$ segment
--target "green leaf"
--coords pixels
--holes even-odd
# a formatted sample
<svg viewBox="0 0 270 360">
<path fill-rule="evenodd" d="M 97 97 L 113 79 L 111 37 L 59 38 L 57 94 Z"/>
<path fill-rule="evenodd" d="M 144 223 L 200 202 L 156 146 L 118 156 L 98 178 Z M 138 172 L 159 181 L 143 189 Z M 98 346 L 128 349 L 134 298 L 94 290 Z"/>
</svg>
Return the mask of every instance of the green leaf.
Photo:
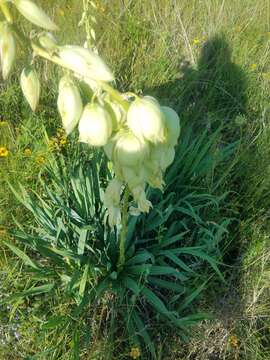
<svg viewBox="0 0 270 360">
<path fill-rule="evenodd" d="M 182 269 L 190 273 L 194 273 L 194 271 L 189 267 L 180 259 L 174 254 L 169 250 L 165 250 L 160 252 L 160 255 L 163 255 L 170 259 L 172 261 Z"/>
<path fill-rule="evenodd" d="M 29 266 L 37 270 L 41 270 L 40 269 L 25 253 L 15 246 L 9 243 L 5 242 L 4 243 L 5 245 L 9 247 L 10 250 L 14 252 L 17 256 L 23 260 L 24 264 Z"/>
<path fill-rule="evenodd" d="M 54 329 L 60 326 L 60 325 L 64 325 L 67 321 L 68 323 L 68 317 L 66 316 L 54 316 L 50 318 L 49 319 L 49 320 L 41 326 L 42 330 L 45 330 Z"/>
<path fill-rule="evenodd" d="M 89 264 L 86 264 L 84 270 L 83 275 L 80 282 L 79 292 L 79 296 L 82 298 L 84 295 L 85 290 L 87 281 L 89 266 Z"/>
<path fill-rule="evenodd" d="M 167 316 L 170 314 L 169 310 L 167 309 L 165 305 L 154 293 L 154 292 L 149 289 L 150 288 L 143 287 L 141 291 L 141 292 L 145 297 L 145 298 L 147 301 L 149 303 L 160 313 Z"/>
<path fill-rule="evenodd" d="M 205 289 L 205 285 L 207 284 L 208 280 L 207 280 L 196 289 L 189 295 L 186 298 L 183 303 L 179 306 L 177 310 L 180 312 L 187 308 L 196 297 Z"/>
<path fill-rule="evenodd" d="M 139 334 L 143 339 L 147 349 L 149 350 L 154 360 L 156 357 L 155 347 L 145 326 L 142 320 L 135 309 L 132 312 L 132 318 L 135 324 Z"/>
<path fill-rule="evenodd" d="M 122 281 L 125 287 L 130 290 L 136 295 L 138 295 L 139 294 L 141 289 L 140 290 L 140 286 L 139 286 L 136 281 L 131 278 L 127 276 L 125 276 Z"/>
<path fill-rule="evenodd" d="M 126 266 L 133 265 L 140 263 L 146 263 L 150 258 L 153 263 L 154 259 L 154 258 L 152 254 L 146 250 L 142 250 L 142 251 L 136 253 L 133 257 L 126 261 Z"/>
<path fill-rule="evenodd" d="M 0 301 L 0 305 L 11 302 L 19 298 L 23 298 L 28 296 L 37 295 L 44 293 L 48 293 L 49 292 L 53 289 L 55 284 L 53 283 L 49 284 L 33 287 L 29 289 L 14 294 Z"/>
<path fill-rule="evenodd" d="M 78 254 L 81 255 L 84 253 L 85 246 L 87 238 L 88 232 L 88 230 L 86 229 L 81 229 L 80 231 L 80 235 L 78 243 Z"/>
<path fill-rule="evenodd" d="M 149 278 L 148 276 L 148 281 L 154 285 L 179 293 L 184 293 L 185 291 L 185 287 L 175 282 L 169 281 L 154 277 L 150 276 Z"/>
</svg>

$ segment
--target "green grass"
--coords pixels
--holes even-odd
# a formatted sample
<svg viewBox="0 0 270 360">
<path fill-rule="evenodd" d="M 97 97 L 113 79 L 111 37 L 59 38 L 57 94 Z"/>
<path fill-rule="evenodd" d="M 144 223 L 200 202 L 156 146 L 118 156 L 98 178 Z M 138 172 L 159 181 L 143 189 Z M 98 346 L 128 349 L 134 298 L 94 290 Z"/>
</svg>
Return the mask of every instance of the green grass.
<svg viewBox="0 0 270 360">
<path fill-rule="evenodd" d="M 103 1 L 97 11 L 97 40 L 99 51 L 114 70 L 119 88 L 124 91 L 130 90 L 155 95 L 164 104 L 173 106 L 179 113 L 183 123 L 192 123 L 195 137 L 207 128 L 209 136 L 218 128 L 222 127 L 217 147 L 211 149 L 213 157 L 219 158 L 219 150 L 237 141 L 237 149 L 231 156 L 229 161 L 213 167 L 212 171 L 198 180 L 198 184 L 209 191 L 219 195 L 229 192 L 225 205 L 215 222 L 229 214 L 235 219 L 230 226 L 226 241 L 221 248 L 226 265 L 222 269 L 227 281 L 226 285 L 222 285 L 215 279 L 209 282 L 207 291 L 197 300 L 196 307 L 214 314 L 215 319 L 205 321 L 193 328 L 191 339 L 186 343 L 169 333 L 158 341 L 159 359 L 223 359 L 266 360 L 270 358 L 269 349 L 270 304 L 269 299 L 269 208 L 270 196 L 269 192 L 270 178 L 269 169 L 270 111 L 269 107 L 270 93 L 270 9 L 267 0 L 233 0 L 229 1 L 211 0 L 200 2 L 196 0 L 175 1 Z M 38 175 L 42 167 L 36 160 L 39 156 L 50 158 L 44 138 L 44 126 L 52 138 L 60 124 L 56 109 L 57 80 L 59 76 L 54 66 L 44 65 L 40 62 L 44 86 L 41 104 L 36 115 L 31 114 L 21 95 L 17 80 L 20 70 L 16 70 L 10 81 L 0 93 L 0 116 L 9 123 L 0 128 L 0 146 L 8 146 L 10 152 L 8 158 L 0 160 L 0 241 L 9 239 L 5 231 L 15 227 L 12 215 L 31 227 L 32 219 L 16 201 L 5 181 L 15 182 L 18 178 L 28 189 L 39 190 Z M 3 308 L 0 317 L 0 336 L 5 340 L 5 344 L 0 344 L 0 359 L 25 359 L 53 343 L 53 333 L 41 334 L 40 325 L 48 315 L 67 314 L 69 304 L 62 304 L 60 295 L 42 305 L 42 297 L 36 297 L 29 303 L 17 303 L 9 309 Z M 124 346 L 121 333 L 113 340 L 111 327 L 104 321 L 107 309 L 102 307 L 93 310 L 87 320 L 96 336 L 88 351 L 81 355 L 81 359 L 128 359 L 129 348 Z M 45 7 L 55 5 L 50 12 L 64 31 L 59 34 L 59 41 L 71 43 L 83 43 L 83 30 L 76 27 L 82 11 L 74 1 L 58 0 L 56 5 L 54 1 L 42 1 Z M 0 296 L 27 288 L 28 280 L 20 261 L 1 244 L 0 271 L 1 284 Z M 72 340 L 68 331 L 58 335 L 61 345 L 59 353 L 67 351 L 68 357 Z M 25 156 L 24 151 L 28 147 L 32 152 L 31 156 Z M 20 339 L 16 340 L 15 331 L 20 332 Z M 49 97 L 45 92 L 49 88 Z"/>
</svg>

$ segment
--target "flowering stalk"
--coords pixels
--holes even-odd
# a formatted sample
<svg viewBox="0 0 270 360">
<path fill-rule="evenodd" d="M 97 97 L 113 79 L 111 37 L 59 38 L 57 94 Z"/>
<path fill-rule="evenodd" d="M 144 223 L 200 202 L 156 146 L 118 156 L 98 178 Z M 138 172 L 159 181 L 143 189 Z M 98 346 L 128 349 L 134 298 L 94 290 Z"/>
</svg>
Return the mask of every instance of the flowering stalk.
<svg viewBox="0 0 270 360">
<path fill-rule="evenodd" d="M 121 271 L 125 262 L 125 247 L 127 232 L 128 211 L 129 199 L 129 191 L 128 187 L 126 187 L 124 192 L 123 201 L 122 215 L 121 224 L 120 238 L 119 247 L 119 257 L 117 267 L 119 271 Z"/>
</svg>

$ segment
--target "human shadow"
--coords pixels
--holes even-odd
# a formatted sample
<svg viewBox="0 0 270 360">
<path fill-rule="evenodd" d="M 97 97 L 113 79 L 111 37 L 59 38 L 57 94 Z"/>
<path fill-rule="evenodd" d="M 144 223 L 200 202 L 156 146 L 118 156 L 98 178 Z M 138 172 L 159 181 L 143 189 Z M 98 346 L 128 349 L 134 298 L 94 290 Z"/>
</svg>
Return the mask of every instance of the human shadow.
<svg viewBox="0 0 270 360">
<path fill-rule="evenodd" d="M 168 103 L 176 109 L 182 119 L 191 119 L 195 127 L 205 126 L 210 129 L 214 130 L 222 125 L 226 131 L 226 137 L 231 136 L 235 139 L 237 135 L 240 124 L 246 114 L 247 100 L 247 81 L 246 76 L 241 67 L 234 63 L 232 59 L 232 52 L 225 37 L 221 34 L 209 38 L 202 46 L 196 66 L 191 66 L 190 62 L 184 60 L 180 65 L 180 70 L 178 78 L 173 81 L 170 81 L 160 86 L 147 89 L 148 93 L 160 99 L 162 103 Z"/>
</svg>

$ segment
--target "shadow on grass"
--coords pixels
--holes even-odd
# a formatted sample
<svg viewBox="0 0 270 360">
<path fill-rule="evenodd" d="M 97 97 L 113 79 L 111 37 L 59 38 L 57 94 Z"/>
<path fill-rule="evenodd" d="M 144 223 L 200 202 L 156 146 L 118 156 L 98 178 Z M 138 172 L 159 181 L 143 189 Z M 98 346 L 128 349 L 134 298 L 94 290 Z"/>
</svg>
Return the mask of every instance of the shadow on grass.
<svg viewBox="0 0 270 360">
<path fill-rule="evenodd" d="M 189 62 L 182 62 L 179 78 L 154 88 L 146 89 L 145 93 L 157 97 L 161 103 L 172 106 L 179 114 L 181 120 L 185 124 L 191 124 L 195 136 L 206 130 L 210 137 L 218 128 L 222 128 L 218 146 L 222 148 L 224 144 L 229 144 L 239 140 L 242 133 L 248 106 L 247 92 L 248 82 L 245 72 L 238 65 L 233 62 L 231 49 L 223 35 L 216 35 L 206 41 L 201 49 L 196 66 L 191 66 Z M 227 240 L 227 244 L 223 249 L 223 262 L 232 266 L 222 269 L 226 274 L 227 284 L 222 286 L 212 283 L 206 296 L 208 306 L 217 313 L 217 319 L 212 325 L 208 322 L 206 332 L 212 327 L 213 334 L 206 345 L 199 342 L 201 348 L 194 349 L 194 359 L 203 358 L 203 352 L 207 352 L 207 348 L 212 348 L 211 359 L 219 359 L 227 352 L 228 342 L 235 330 L 237 319 L 241 319 L 241 314 L 244 310 L 243 300 L 239 291 L 241 278 L 240 240 L 239 221 L 235 221 L 229 230 L 229 237 L 233 240 Z M 238 190 L 239 185 L 234 183 L 231 179 L 226 178 L 219 191 Z M 234 199 L 228 198 L 226 206 L 235 206 Z M 224 334 L 223 342 L 217 340 L 219 330 Z M 225 173 L 226 164 L 221 166 L 220 173 Z M 241 215 L 233 214 L 239 219 Z"/>
<path fill-rule="evenodd" d="M 236 118 L 241 119 L 241 115 L 246 115 L 247 97 L 246 93 L 247 85 L 246 75 L 243 70 L 232 61 L 232 52 L 224 36 L 222 35 L 216 35 L 207 40 L 202 47 L 197 63 L 197 67 L 192 67 L 188 61 L 183 61 L 181 65 L 179 78 L 155 88 L 147 89 L 148 93 L 173 106 L 178 112 L 181 118 L 190 119 L 196 127 L 206 127 L 210 130 L 214 130 L 222 124 L 227 134 L 226 138 L 236 132 L 239 124 L 235 123 Z M 235 133 L 233 139 L 237 136 Z"/>
</svg>

